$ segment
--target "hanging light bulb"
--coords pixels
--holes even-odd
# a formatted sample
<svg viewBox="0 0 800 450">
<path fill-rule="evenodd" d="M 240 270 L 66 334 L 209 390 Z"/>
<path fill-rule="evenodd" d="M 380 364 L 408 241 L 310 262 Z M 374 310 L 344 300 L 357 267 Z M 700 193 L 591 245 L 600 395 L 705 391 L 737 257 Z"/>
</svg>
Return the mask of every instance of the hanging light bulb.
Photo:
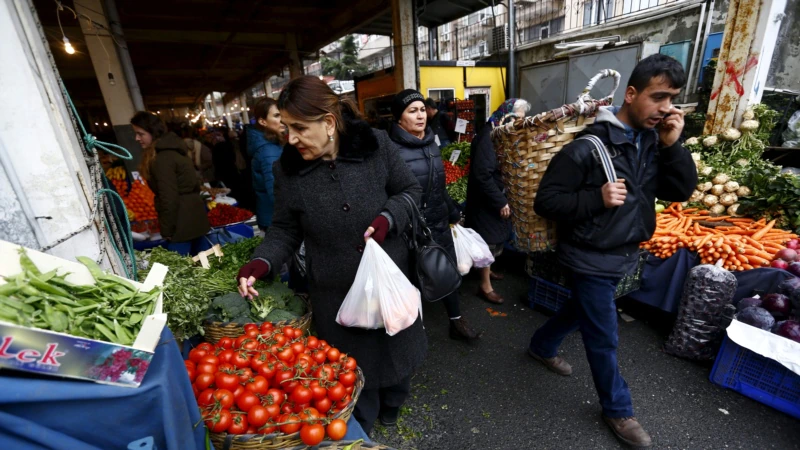
<svg viewBox="0 0 800 450">
<path fill-rule="evenodd" d="M 160 111 L 157 111 L 157 114 L 160 115 Z"/>
<path fill-rule="evenodd" d="M 104 127 L 107 127 L 108 125 L 107 121 L 106 123 L 105 121 L 103 124 Z"/>
<path fill-rule="evenodd" d="M 250 111 L 250 108 L 248 107 L 245 109 L 248 111 Z"/>
<path fill-rule="evenodd" d="M 66 36 L 63 37 L 64 46 L 66 53 L 70 54 L 70 55 L 75 53 L 75 50 Z"/>
<path fill-rule="evenodd" d="M 108 76 L 109 83 L 111 86 L 115 86 L 116 83 L 115 80 L 113 73 L 109 72 L 108 72 L 107 76 Z"/>
</svg>

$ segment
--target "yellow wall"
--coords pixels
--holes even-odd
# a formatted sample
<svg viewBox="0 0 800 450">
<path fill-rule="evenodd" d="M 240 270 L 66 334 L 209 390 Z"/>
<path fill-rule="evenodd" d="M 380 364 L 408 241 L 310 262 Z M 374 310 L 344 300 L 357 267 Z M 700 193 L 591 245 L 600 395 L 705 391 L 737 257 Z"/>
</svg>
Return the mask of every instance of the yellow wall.
<svg viewBox="0 0 800 450">
<path fill-rule="evenodd" d="M 448 67 L 420 66 L 420 90 L 424 96 L 428 97 L 428 89 L 454 89 L 456 98 L 465 99 L 463 67 Z M 466 67 L 467 87 L 490 87 L 491 112 L 495 111 L 505 100 L 505 95 L 503 81 L 506 72 L 505 68 L 495 67 Z"/>
</svg>

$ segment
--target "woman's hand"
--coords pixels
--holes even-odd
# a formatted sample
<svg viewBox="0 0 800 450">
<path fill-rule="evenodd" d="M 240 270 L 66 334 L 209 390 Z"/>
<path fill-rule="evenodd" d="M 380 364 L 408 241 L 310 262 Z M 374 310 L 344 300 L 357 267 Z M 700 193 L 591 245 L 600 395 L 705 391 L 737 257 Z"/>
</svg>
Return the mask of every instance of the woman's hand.
<svg viewBox="0 0 800 450">
<path fill-rule="evenodd" d="M 511 212 L 510 207 L 507 203 L 500 211 L 500 214 L 503 219 L 507 219 L 511 216 Z"/>
<path fill-rule="evenodd" d="M 371 238 L 375 240 L 379 245 L 383 243 L 387 234 L 389 230 L 389 221 L 384 215 L 380 215 L 374 219 L 370 227 L 369 226 L 364 235 L 365 242 Z"/>
<path fill-rule="evenodd" d="M 253 286 L 256 280 L 265 277 L 270 271 L 270 265 L 266 262 L 257 258 L 241 267 L 237 276 L 239 293 L 244 297 L 251 299 L 259 294 Z"/>
</svg>

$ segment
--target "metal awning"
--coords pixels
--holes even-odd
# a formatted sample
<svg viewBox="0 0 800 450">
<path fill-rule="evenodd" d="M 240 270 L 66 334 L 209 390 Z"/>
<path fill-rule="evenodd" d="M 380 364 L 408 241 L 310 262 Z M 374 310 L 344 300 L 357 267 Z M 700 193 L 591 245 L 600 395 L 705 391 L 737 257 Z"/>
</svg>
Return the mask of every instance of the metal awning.
<svg viewBox="0 0 800 450">
<path fill-rule="evenodd" d="M 483 9 L 492 6 L 491 0 L 416 0 L 419 26 L 433 27 L 442 25 Z M 357 28 L 355 32 L 366 34 L 392 35 L 392 22 L 391 9 L 372 20 Z M 494 4 L 500 6 L 500 0 L 495 0 Z"/>
</svg>

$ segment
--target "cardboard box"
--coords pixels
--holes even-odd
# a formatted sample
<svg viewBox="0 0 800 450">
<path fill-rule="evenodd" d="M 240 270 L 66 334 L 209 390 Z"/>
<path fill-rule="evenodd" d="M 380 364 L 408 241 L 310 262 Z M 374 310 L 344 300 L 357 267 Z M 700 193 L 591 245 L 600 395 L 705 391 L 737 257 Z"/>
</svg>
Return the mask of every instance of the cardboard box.
<svg viewBox="0 0 800 450">
<path fill-rule="evenodd" d="M 152 315 L 146 317 L 132 347 L 35 328 L 22 326 L 0 321 L 0 367 L 63 377 L 89 380 L 101 383 L 132 387 L 139 387 L 152 359 L 167 319 L 167 314 L 163 313 L 163 295 L 159 295 Z M 66 280 L 75 284 L 94 285 L 94 280 L 86 267 L 79 263 L 32 250 L 26 249 L 28 255 L 42 272 L 58 269 L 58 274 L 69 273 Z M 0 276 L 14 276 L 22 271 L 19 261 L 19 245 L 0 240 Z M 156 286 L 161 286 L 168 269 L 165 265 L 156 264 L 143 283 L 126 280 L 144 291 L 149 291 Z M 0 277 L 0 285 L 6 281 Z"/>
</svg>

